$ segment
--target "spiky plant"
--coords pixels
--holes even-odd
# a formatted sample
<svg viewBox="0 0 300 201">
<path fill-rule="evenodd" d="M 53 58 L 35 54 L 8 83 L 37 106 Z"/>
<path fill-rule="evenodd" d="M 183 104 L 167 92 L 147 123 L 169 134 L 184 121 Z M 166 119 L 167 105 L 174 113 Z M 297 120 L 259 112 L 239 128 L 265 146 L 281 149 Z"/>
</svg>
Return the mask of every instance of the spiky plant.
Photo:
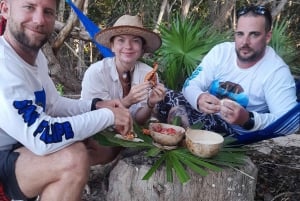
<svg viewBox="0 0 300 201">
<path fill-rule="evenodd" d="M 156 52 L 158 61 L 160 65 L 161 75 L 160 75 L 166 86 L 171 89 L 177 90 L 181 90 L 183 84 L 186 78 L 191 74 L 207 53 L 214 45 L 229 39 L 229 32 L 219 32 L 210 25 L 205 23 L 199 19 L 192 17 L 182 18 L 177 14 L 171 21 L 171 25 L 160 25 L 159 29 L 162 40 L 162 47 Z"/>
<path fill-rule="evenodd" d="M 143 128 L 134 123 L 134 131 L 137 135 L 138 138 L 143 140 L 143 142 L 137 142 L 120 139 L 115 137 L 114 131 L 107 129 L 94 136 L 95 139 L 101 144 L 105 146 L 119 146 L 144 150 L 145 156 L 153 159 L 154 163 L 142 179 L 146 180 L 150 179 L 154 172 L 156 172 L 161 166 L 165 166 L 167 181 L 169 182 L 173 182 L 173 175 L 176 175 L 181 183 L 184 183 L 190 180 L 187 170 L 188 168 L 202 176 L 205 176 L 209 174 L 209 170 L 216 171 L 221 171 L 225 167 L 235 168 L 244 164 L 245 160 L 246 152 L 245 148 L 232 145 L 232 143 L 236 140 L 228 136 L 224 138 L 224 144 L 219 153 L 214 157 L 209 159 L 201 158 L 192 154 L 186 147 L 179 147 L 173 150 L 167 150 L 159 148 L 153 144 L 151 137 L 143 133 Z M 193 128 L 197 128 L 198 125 L 194 125 Z"/>
<path fill-rule="evenodd" d="M 269 45 L 274 48 L 274 49 L 284 60 L 290 67 L 292 72 L 296 74 L 300 75 L 300 68 L 295 66 L 295 62 L 298 58 L 299 54 L 297 50 L 295 41 L 287 34 L 288 24 L 289 26 L 289 21 L 285 19 L 280 21 L 275 21 L 272 31 L 272 38 Z"/>
</svg>

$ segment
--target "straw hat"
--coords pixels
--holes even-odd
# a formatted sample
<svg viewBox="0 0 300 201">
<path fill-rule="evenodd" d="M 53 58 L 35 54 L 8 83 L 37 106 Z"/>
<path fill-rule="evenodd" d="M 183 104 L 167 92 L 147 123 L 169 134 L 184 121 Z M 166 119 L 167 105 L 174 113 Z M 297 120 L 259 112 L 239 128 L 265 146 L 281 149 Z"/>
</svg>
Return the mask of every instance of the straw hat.
<svg viewBox="0 0 300 201">
<path fill-rule="evenodd" d="M 123 15 L 117 20 L 113 26 L 114 27 L 107 28 L 99 32 L 95 35 L 95 40 L 99 43 L 107 47 L 110 47 L 111 38 L 115 36 L 127 34 L 130 35 L 139 36 L 143 38 L 146 42 L 145 47 L 145 52 L 151 53 L 152 52 L 156 51 L 161 45 L 161 39 L 159 35 L 151 31 L 144 28 L 140 17 L 138 16 Z"/>
</svg>

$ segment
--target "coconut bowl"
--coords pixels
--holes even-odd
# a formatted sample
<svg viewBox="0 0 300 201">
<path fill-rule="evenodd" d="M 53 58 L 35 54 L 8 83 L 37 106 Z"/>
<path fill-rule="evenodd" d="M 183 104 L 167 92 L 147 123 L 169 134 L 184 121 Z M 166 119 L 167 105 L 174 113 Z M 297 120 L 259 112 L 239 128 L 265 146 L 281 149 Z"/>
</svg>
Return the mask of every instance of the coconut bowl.
<svg viewBox="0 0 300 201">
<path fill-rule="evenodd" d="M 218 154 L 223 144 L 224 140 L 223 136 L 217 133 L 211 131 L 192 129 L 188 128 L 186 132 L 186 145 L 189 151 L 193 154 L 200 157 L 205 158 L 210 158 Z"/>
<path fill-rule="evenodd" d="M 169 124 L 161 123 L 150 123 L 149 126 L 150 134 L 153 139 L 153 141 L 161 145 L 166 146 L 176 146 L 183 138 L 185 134 L 185 129 L 182 127 Z"/>
</svg>

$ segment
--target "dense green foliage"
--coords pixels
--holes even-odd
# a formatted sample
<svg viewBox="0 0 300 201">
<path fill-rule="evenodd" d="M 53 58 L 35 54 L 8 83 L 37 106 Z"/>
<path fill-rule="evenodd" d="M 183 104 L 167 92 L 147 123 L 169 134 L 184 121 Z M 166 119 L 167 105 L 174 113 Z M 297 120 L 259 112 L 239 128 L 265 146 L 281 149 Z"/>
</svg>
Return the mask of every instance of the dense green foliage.
<svg viewBox="0 0 300 201">
<path fill-rule="evenodd" d="M 269 45 L 274 48 L 274 49 L 283 59 L 290 67 L 293 73 L 296 74 L 300 74 L 300 70 L 299 65 L 297 69 L 297 65 L 296 63 L 298 58 L 299 53 L 297 53 L 297 49 L 296 47 L 293 39 L 287 32 L 289 21 L 284 19 L 285 20 L 277 21 L 275 22 L 272 31 L 272 38 Z"/>
<path fill-rule="evenodd" d="M 115 21 L 122 15 L 127 14 L 136 15 L 140 15 L 143 17 L 146 27 L 153 28 L 159 11 L 160 1 L 148 0 L 127 0 L 123 1 L 107 0 L 90 0 L 88 16 L 96 23 L 103 28 L 112 26 Z"/>
<path fill-rule="evenodd" d="M 222 33 L 216 30 L 210 25 L 205 24 L 202 20 L 196 20 L 192 17 L 183 19 L 177 15 L 172 19 L 172 23 L 169 25 L 162 24 L 159 28 L 163 42 L 161 48 L 157 52 L 157 59 L 160 65 L 161 75 L 161 79 L 165 82 L 166 86 L 177 91 L 181 89 L 184 81 L 194 70 L 201 61 L 202 59 L 213 46 L 221 42 L 229 40 L 229 32 L 224 32 Z"/>
</svg>

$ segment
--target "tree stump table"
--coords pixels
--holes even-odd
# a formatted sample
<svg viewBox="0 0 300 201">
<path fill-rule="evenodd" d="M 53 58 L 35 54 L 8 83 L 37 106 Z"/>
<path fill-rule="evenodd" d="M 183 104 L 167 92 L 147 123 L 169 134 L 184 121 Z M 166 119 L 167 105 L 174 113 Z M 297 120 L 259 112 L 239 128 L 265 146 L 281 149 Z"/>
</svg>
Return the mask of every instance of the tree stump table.
<svg viewBox="0 0 300 201">
<path fill-rule="evenodd" d="M 151 159 L 146 157 L 142 154 L 138 154 L 120 159 L 116 165 L 111 171 L 109 177 L 109 182 L 108 191 L 106 195 L 106 200 L 131 201 L 213 201 L 254 201 L 257 173 L 258 171 L 256 167 L 248 157 L 246 157 L 245 164 L 236 169 L 225 167 L 219 172 L 209 171 L 208 176 L 202 176 L 191 170 L 187 169 L 191 179 L 187 182 L 182 184 L 177 178 L 175 174 L 173 174 L 173 182 L 168 182 L 166 178 L 166 172 L 164 166 L 158 169 L 149 180 L 142 180 L 143 177 L 152 165 Z"/>
</svg>

